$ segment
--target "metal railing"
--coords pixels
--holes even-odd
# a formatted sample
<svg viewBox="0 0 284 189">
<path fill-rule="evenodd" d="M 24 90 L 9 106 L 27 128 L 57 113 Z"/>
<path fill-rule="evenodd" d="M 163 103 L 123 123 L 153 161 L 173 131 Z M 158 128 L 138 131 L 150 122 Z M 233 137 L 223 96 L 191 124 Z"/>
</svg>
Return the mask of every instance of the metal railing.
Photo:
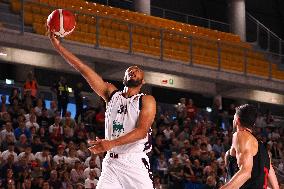
<svg viewBox="0 0 284 189">
<path fill-rule="evenodd" d="M 280 55 L 284 53 L 284 41 L 278 36 L 248 12 L 246 12 L 247 32 L 247 41 L 252 42 L 256 42 L 259 47 L 267 51 Z"/>
<path fill-rule="evenodd" d="M 199 26 L 225 32 L 230 32 L 230 24 L 223 22 L 210 19 L 208 19 L 184 13 L 163 8 L 151 5 L 151 15 L 163 18 L 185 23 Z M 94 2 L 100 3 L 105 5 L 117 7 L 130 10 L 133 10 L 133 0 L 123 0 L 118 2 L 114 0 L 91 0 Z"/>
<path fill-rule="evenodd" d="M 216 40 L 211 40 L 205 37 L 198 37 L 193 35 L 185 34 L 179 31 L 168 30 L 163 28 L 148 26 L 147 23 L 134 23 L 129 21 L 118 19 L 113 15 L 103 16 L 96 14 L 91 14 L 81 13 L 85 15 L 94 17 L 96 21 L 95 23 L 96 33 L 94 34 L 96 39 L 94 45 L 96 48 L 109 47 L 108 45 L 102 44 L 103 38 L 110 37 L 114 43 L 122 44 L 123 48 L 112 48 L 112 50 L 120 50 L 124 49 L 126 53 L 146 56 L 144 55 L 163 61 L 180 62 L 189 66 L 202 67 L 205 69 L 213 69 L 218 71 L 231 72 L 242 75 L 259 78 L 271 79 L 273 78 L 272 74 L 273 66 L 271 61 L 265 60 L 268 57 L 273 57 L 275 61 L 272 63 L 279 63 L 284 60 L 284 56 L 266 51 L 256 51 L 251 48 L 243 47 L 244 42 L 239 44 Z M 127 37 L 118 35 L 119 36 L 105 36 L 105 25 L 102 23 L 107 20 L 118 24 L 127 28 L 126 31 L 117 30 L 122 33 L 127 33 Z M 251 63 L 258 61 L 268 61 L 269 65 L 262 68 L 262 73 L 252 74 L 251 70 L 253 66 Z M 144 48 L 146 52 L 137 51 L 137 45 L 143 45 L 143 43 L 139 41 L 137 43 L 137 37 L 139 37 L 146 41 Z M 22 6 L 22 27 L 21 32 L 24 33 L 25 26 L 24 21 L 24 6 Z M 107 35 L 115 35 L 116 30 L 112 29 L 111 26 L 108 26 L 110 31 Z M 144 30 L 151 36 L 147 36 L 143 33 L 139 33 L 138 30 Z M 79 15 L 80 11 L 70 10 Z M 22 2 L 29 2 L 38 3 L 33 1 L 26 1 L 22 0 Z M 258 69 L 258 65 L 254 65 L 255 69 Z M 40 6 L 51 6 L 42 4 Z M 58 7 L 51 7 L 55 9 Z"/>
</svg>

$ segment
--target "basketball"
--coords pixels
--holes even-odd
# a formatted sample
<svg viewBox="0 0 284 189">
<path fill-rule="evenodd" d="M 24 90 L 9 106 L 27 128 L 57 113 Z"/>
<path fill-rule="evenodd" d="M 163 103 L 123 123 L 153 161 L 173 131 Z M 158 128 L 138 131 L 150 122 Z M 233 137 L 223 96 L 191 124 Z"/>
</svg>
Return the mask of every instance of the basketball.
<svg viewBox="0 0 284 189">
<path fill-rule="evenodd" d="M 47 29 L 50 31 L 54 31 L 54 34 L 60 37 L 64 37 L 70 34 L 75 29 L 76 23 L 74 15 L 70 12 L 66 10 L 60 9 L 56 9 L 48 16 L 47 21 Z"/>
</svg>

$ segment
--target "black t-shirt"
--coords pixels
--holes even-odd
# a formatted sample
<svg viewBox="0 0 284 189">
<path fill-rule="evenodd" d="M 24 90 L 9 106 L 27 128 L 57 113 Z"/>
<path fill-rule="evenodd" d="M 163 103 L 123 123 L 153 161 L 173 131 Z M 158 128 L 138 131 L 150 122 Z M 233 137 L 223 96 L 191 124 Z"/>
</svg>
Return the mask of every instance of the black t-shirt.
<svg viewBox="0 0 284 189">
<path fill-rule="evenodd" d="M 1 118 L 0 121 L 0 129 L 2 129 L 3 125 L 7 123 L 3 120 Z"/>
<path fill-rule="evenodd" d="M 37 124 L 38 123 L 40 127 L 48 128 L 51 124 L 52 123 L 50 118 L 43 116 L 39 116 L 37 120 Z"/>
<path fill-rule="evenodd" d="M 259 141 L 258 144 L 258 150 L 257 154 L 253 157 L 253 165 L 251 177 L 240 189 L 266 189 L 267 187 L 267 183 L 268 175 L 270 167 L 270 160 L 267 149 L 266 148 L 263 143 Z"/>
<path fill-rule="evenodd" d="M 63 84 L 60 82 L 57 83 L 53 86 L 56 90 L 57 94 L 57 98 L 60 100 L 67 100 L 68 102 L 69 96 L 68 88 L 67 84 Z"/>
<path fill-rule="evenodd" d="M 82 89 L 77 87 L 74 89 L 74 93 L 75 103 L 78 104 L 83 104 L 83 100 L 82 93 L 81 95 Z"/>
<path fill-rule="evenodd" d="M 43 148 L 43 145 L 41 144 L 34 144 L 30 145 L 32 146 L 32 153 L 36 154 L 34 153 L 38 152 L 41 152 Z"/>
<path fill-rule="evenodd" d="M 197 179 L 197 182 L 202 182 L 203 176 L 203 171 L 202 167 L 198 167 L 198 168 L 194 166 L 193 165 L 192 169 Z"/>
</svg>

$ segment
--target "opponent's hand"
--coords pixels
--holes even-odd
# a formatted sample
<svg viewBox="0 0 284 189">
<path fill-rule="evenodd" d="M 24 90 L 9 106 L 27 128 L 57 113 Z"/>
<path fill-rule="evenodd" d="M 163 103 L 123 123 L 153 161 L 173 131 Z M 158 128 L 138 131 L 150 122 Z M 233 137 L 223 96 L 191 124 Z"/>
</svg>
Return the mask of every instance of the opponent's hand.
<svg viewBox="0 0 284 189">
<path fill-rule="evenodd" d="M 90 144 L 94 145 L 88 148 L 91 152 L 96 154 L 111 150 L 114 146 L 114 142 L 110 140 L 104 140 L 98 139 L 100 140 L 93 141 L 89 141 L 89 145 Z"/>
</svg>

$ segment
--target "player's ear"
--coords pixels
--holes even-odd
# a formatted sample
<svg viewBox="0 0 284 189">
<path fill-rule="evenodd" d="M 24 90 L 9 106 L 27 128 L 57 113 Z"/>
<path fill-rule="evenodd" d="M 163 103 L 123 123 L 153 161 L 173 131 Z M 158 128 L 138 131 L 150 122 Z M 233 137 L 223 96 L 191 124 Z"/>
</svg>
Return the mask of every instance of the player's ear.
<svg viewBox="0 0 284 189">
<path fill-rule="evenodd" d="M 240 123 L 240 119 L 241 118 L 237 117 L 236 122 L 238 126 L 242 125 Z"/>
</svg>

